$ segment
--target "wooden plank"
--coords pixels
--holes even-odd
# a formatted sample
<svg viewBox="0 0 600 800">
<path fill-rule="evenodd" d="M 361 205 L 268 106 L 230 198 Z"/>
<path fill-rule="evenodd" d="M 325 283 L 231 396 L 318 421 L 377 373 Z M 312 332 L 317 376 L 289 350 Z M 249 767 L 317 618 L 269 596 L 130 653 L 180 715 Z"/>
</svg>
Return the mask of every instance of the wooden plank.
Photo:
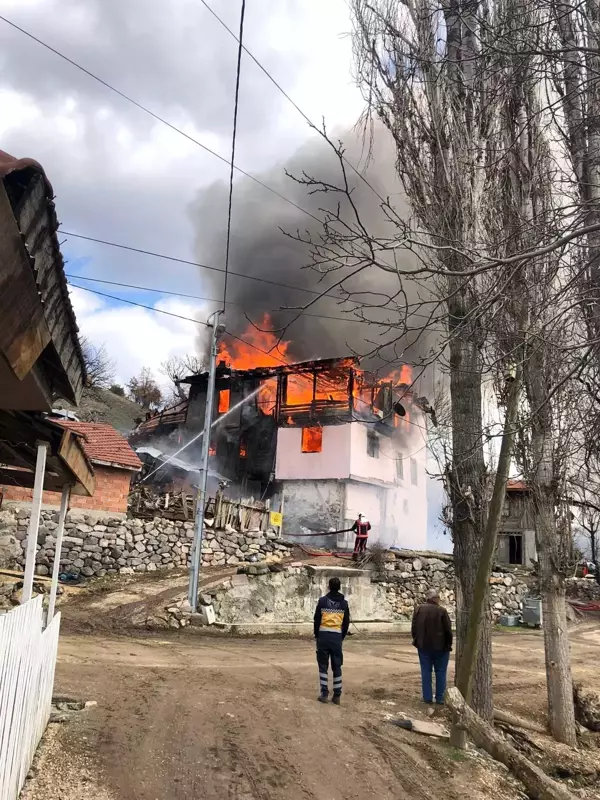
<svg viewBox="0 0 600 800">
<path fill-rule="evenodd" d="M 16 800 L 23 785 L 41 737 L 49 719 L 60 625 L 60 613 L 43 632 L 42 597 L 38 597 L 0 617 L 0 709 L 0 800 Z"/>
<path fill-rule="evenodd" d="M 62 436 L 58 454 L 70 471 L 76 478 L 78 482 L 83 488 L 85 494 L 92 497 L 95 487 L 95 480 L 92 468 L 85 455 L 79 438 L 69 430 L 65 430 Z M 80 487 L 74 487 L 75 492 Z M 78 494 L 82 492 L 77 491 Z"/>
<path fill-rule="evenodd" d="M 2 322 L 0 329 L 0 348 L 3 352 L 16 377 L 21 380 L 29 373 L 51 339 L 50 332 L 45 319 L 34 276 L 30 264 L 30 258 L 26 250 L 9 201 L 4 184 L 0 180 L 0 262 L 2 266 L 0 273 L 0 318 Z"/>
</svg>

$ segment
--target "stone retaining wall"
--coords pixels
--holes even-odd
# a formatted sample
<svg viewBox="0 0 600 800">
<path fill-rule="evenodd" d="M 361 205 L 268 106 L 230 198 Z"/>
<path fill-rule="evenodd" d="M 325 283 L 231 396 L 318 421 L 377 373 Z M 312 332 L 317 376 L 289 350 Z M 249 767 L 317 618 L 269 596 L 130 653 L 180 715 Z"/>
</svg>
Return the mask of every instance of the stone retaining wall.
<svg viewBox="0 0 600 800">
<path fill-rule="evenodd" d="M 395 618 L 411 618 L 415 607 L 424 601 L 428 589 L 435 588 L 439 590 L 441 602 L 448 610 L 453 621 L 455 617 L 455 574 L 452 558 L 422 557 L 407 560 L 399 553 L 389 553 L 383 570 L 373 576 L 373 580 L 385 587 L 388 601 L 393 610 Z M 528 586 L 523 577 L 512 573 L 495 571 L 490 578 L 490 607 L 495 623 L 503 615 L 519 615 L 522 609 L 524 596 L 528 594 Z"/>
<path fill-rule="evenodd" d="M 327 592 L 327 581 L 332 574 L 340 577 L 342 588 L 349 602 L 352 616 L 355 621 L 374 622 L 410 622 L 414 608 L 425 600 L 427 590 L 432 587 L 439 589 L 441 602 L 455 619 L 454 568 L 451 560 L 425 557 L 407 560 L 388 553 L 385 568 L 360 570 L 341 567 L 308 565 L 298 562 L 285 566 L 256 564 L 239 567 L 238 575 L 225 579 L 209 593 L 218 622 L 233 625 L 310 623 L 318 597 Z M 508 573 L 494 572 L 491 578 L 490 608 L 495 623 L 503 615 L 519 616 L 528 587 L 521 577 Z"/>
<path fill-rule="evenodd" d="M 61 571 L 89 578 L 119 573 L 148 572 L 187 565 L 193 537 L 193 523 L 158 519 L 148 521 L 110 517 L 92 517 L 75 510 L 68 515 L 61 556 Z M 202 564 L 218 566 L 280 559 L 289 556 L 290 549 L 278 540 L 278 536 L 274 531 L 238 533 L 234 531 L 213 531 L 206 528 L 202 550 Z M 0 511 L 0 567 L 24 568 L 25 551 L 30 508 L 11 506 Z M 58 512 L 43 509 L 41 516 L 36 559 L 36 574 L 49 575 L 53 565 Z"/>
</svg>

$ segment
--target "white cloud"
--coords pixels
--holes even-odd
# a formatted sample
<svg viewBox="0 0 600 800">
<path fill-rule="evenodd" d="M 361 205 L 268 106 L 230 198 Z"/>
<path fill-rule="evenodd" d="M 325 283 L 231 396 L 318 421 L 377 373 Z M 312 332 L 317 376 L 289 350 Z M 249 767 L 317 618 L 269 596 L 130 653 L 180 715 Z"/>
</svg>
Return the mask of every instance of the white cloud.
<svg viewBox="0 0 600 800">
<path fill-rule="evenodd" d="M 102 298 L 73 287 L 70 292 L 81 335 L 85 336 L 97 347 L 105 345 L 108 355 L 115 361 L 117 372 L 116 380 L 123 385 L 144 367 L 149 367 L 161 385 L 167 386 L 166 378 L 160 371 L 160 364 L 172 355 L 180 355 L 197 352 L 203 341 L 204 329 L 193 322 L 165 315 L 139 307 L 124 305 L 120 307 L 109 306 Z M 155 308 L 192 319 L 205 320 L 210 312 L 207 308 L 173 299 L 156 302 Z"/>
</svg>

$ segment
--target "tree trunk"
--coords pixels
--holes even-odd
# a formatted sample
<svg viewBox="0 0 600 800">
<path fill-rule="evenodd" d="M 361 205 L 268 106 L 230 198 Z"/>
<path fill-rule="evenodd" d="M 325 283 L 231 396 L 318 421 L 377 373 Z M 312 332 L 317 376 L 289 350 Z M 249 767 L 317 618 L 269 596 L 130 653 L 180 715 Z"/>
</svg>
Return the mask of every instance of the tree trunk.
<svg viewBox="0 0 600 800">
<path fill-rule="evenodd" d="M 489 615 L 489 581 L 492 570 L 502 512 L 513 449 L 515 426 L 521 390 L 521 367 L 519 366 L 510 389 L 506 410 L 503 435 L 492 495 L 488 510 L 485 532 L 482 539 L 480 557 L 478 562 L 472 602 L 469 606 L 467 628 L 461 644 L 461 657 L 457 669 L 455 682 L 457 687 L 468 703 L 472 702 L 473 681 L 479 648 L 480 631 Z M 452 730 L 451 741 L 457 746 L 462 746 L 464 742 L 461 734 L 457 728 Z"/>
<path fill-rule="evenodd" d="M 538 552 L 540 593 L 542 598 L 543 624 L 546 668 L 549 728 L 556 740 L 575 747 L 577 743 L 566 613 L 565 562 L 566 543 L 560 542 L 561 536 L 557 528 L 553 498 L 546 474 L 547 454 L 550 445 L 547 434 L 539 431 L 533 436 L 533 448 L 537 466 L 537 480 L 534 489 L 534 500 L 536 512 L 536 543 Z"/>
<path fill-rule="evenodd" d="M 476 577 L 482 548 L 484 511 L 484 490 L 485 470 L 482 439 L 481 358 L 477 340 L 469 325 L 462 328 L 466 310 L 458 294 L 450 310 L 450 327 L 452 338 L 450 344 L 452 423 L 452 467 L 451 496 L 453 519 L 454 560 L 456 576 L 456 668 L 460 670 L 460 659 L 467 632 L 469 611 L 473 602 Z M 484 719 L 491 720 L 493 716 L 491 649 L 491 617 L 486 613 L 482 621 L 479 646 L 474 674 L 471 702 L 473 707 Z"/>
<path fill-rule="evenodd" d="M 457 688 L 451 688 L 448 692 L 447 697 L 449 706 L 457 716 L 461 724 L 468 732 L 477 746 L 485 750 L 494 758 L 507 766 L 512 773 L 523 783 L 529 797 L 533 800 L 573 800 L 573 796 L 568 789 L 550 778 L 538 767 L 528 760 L 489 725 L 472 711 L 466 703 Z"/>
</svg>

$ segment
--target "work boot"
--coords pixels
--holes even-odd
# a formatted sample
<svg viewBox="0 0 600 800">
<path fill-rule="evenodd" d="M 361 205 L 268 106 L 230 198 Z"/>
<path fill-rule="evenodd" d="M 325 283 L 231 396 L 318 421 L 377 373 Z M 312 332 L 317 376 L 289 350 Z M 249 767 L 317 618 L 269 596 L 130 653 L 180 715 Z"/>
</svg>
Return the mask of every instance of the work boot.
<svg viewBox="0 0 600 800">
<path fill-rule="evenodd" d="M 333 704 L 337 705 L 337 706 L 341 705 L 341 695 L 334 695 L 332 699 Z"/>
</svg>

